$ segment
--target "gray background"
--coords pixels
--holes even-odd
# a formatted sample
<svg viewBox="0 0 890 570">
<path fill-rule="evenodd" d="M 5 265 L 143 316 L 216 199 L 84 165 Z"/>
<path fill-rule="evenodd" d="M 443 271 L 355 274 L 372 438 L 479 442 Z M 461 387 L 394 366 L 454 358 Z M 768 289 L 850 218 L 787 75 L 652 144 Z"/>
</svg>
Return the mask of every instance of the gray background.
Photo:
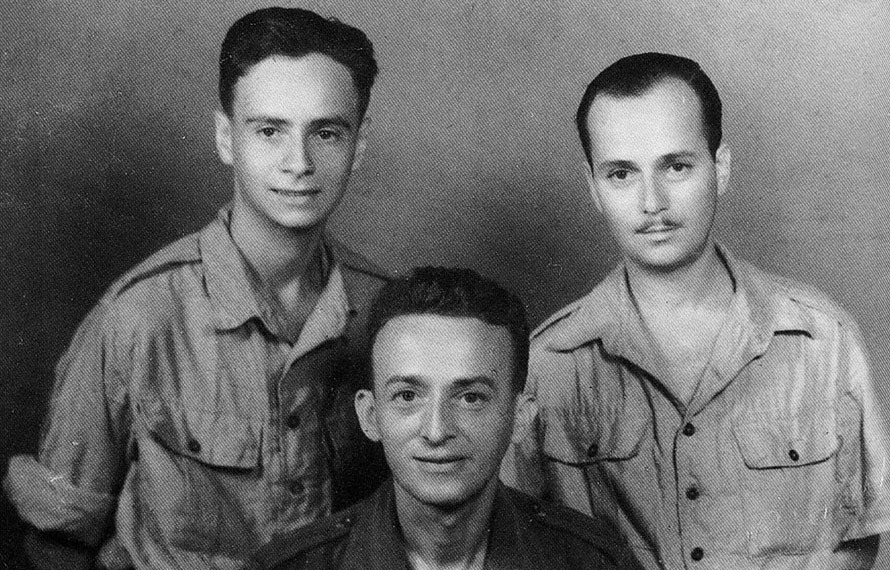
<svg viewBox="0 0 890 570">
<path fill-rule="evenodd" d="M 525 297 L 534 323 L 588 289 L 617 259 L 615 248 L 592 209 L 582 174 L 582 156 L 571 118 L 584 87 L 597 71 L 620 56 L 647 50 L 670 51 L 699 60 L 725 99 L 725 138 L 734 151 L 731 187 L 719 216 L 718 236 L 736 253 L 770 269 L 819 286 L 849 310 L 863 328 L 883 409 L 890 410 L 890 344 L 885 339 L 890 320 L 890 247 L 888 243 L 890 151 L 890 6 L 883 0 L 693 1 L 506 0 L 430 2 L 330 0 L 302 4 L 365 29 L 376 45 L 381 71 L 369 112 L 373 126 L 368 154 L 331 226 L 347 242 L 392 270 L 425 263 L 470 266 L 503 282 Z M 61 1 L 18 3 L 0 8 L 0 309 L 3 396 L 0 400 L 0 474 L 10 454 L 33 451 L 53 365 L 83 315 L 116 276 L 165 243 L 200 228 L 232 193 L 229 173 L 216 159 L 212 136 L 218 48 L 228 25 L 263 2 Z"/>
</svg>

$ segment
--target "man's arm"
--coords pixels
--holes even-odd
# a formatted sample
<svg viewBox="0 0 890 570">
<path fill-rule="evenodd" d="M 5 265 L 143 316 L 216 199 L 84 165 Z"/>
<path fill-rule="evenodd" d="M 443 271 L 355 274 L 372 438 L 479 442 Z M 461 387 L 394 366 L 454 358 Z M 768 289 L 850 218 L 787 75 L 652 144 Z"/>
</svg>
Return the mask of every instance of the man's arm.
<svg viewBox="0 0 890 570">
<path fill-rule="evenodd" d="M 30 529 L 25 548 L 36 567 L 76 567 L 79 560 L 91 560 L 111 530 L 116 498 L 125 472 L 129 425 L 124 384 L 114 370 L 119 351 L 109 325 L 109 311 L 100 303 L 83 321 L 67 351 L 57 365 L 55 382 L 36 457 L 19 455 L 12 458 L 3 484 L 5 492 L 21 518 Z"/>
</svg>

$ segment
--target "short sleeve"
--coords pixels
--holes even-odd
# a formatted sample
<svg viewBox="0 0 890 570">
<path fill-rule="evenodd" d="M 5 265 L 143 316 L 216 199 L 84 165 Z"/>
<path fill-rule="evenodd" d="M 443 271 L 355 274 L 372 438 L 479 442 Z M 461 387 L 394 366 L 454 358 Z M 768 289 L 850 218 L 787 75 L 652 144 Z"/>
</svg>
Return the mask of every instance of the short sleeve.
<svg viewBox="0 0 890 570">
<path fill-rule="evenodd" d="M 890 457 L 888 447 L 886 425 L 879 409 L 867 356 L 855 326 L 850 326 L 845 332 L 845 361 L 840 365 L 849 377 L 851 391 L 857 399 L 861 409 L 860 430 L 861 437 L 862 485 L 862 510 L 856 523 L 849 529 L 844 538 L 849 540 L 881 534 L 890 530 Z"/>
<path fill-rule="evenodd" d="M 43 426 L 37 456 L 13 456 L 4 485 L 5 491 L 23 519 L 40 530 L 61 532 L 84 543 L 97 545 L 107 532 L 125 471 L 125 459 L 129 434 L 129 422 L 125 382 L 117 364 L 122 353 L 130 352 L 115 335 L 110 308 L 101 302 L 82 322 L 66 352 L 57 364 L 53 389 Z"/>
</svg>

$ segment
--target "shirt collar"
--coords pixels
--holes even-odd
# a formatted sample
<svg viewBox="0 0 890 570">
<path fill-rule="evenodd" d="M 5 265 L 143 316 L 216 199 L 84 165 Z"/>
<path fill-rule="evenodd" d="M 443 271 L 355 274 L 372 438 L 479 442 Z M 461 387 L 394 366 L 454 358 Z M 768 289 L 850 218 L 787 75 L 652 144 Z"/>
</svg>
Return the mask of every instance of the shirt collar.
<svg viewBox="0 0 890 570">
<path fill-rule="evenodd" d="M 220 330 L 233 330 L 253 318 L 262 318 L 262 312 L 255 289 L 243 256 L 232 239 L 229 229 L 230 225 L 231 207 L 227 205 L 220 209 L 215 219 L 202 230 L 199 237 L 199 243 L 207 291 L 213 308 L 216 327 Z M 339 261 L 338 246 L 330 247 L 323 236 L 321 247 L 325 249 L 322 257 L 323 271 L 328 277 L 315 308 L 309 316 L 304 328 L 317 332 L 311 338 L 335 336 L 345 327 L 346 315 L 352 313 Z"/>
<path fill-rule="evenodd" d="M 637 346 L 647 346 L 642 340 L 644 329 L 630 292 L 625 264 L 621 263 L 592 291 L 576 303 L 565 318 L 565 324 L 556 330 L 548 345 L 553 350 L 568 351 L 599 339 L 607 352 L 630 358 L 633 362 L 632 354 Z M 755 267 L 735 257 L 722 244 L 716 244 L 718 254 L 725 263 L 736 288 L 730 311 L 738 317 L 748 321 L 759 342 L 766 343 L 777 333 L 794 332 L 815 336 L 815 325 L 804 309 L 790 298 L 780 279 L 765 274 Z"/>
<path fill-rule="evenodd" d="M 369 509 L 357 519 L 343 557 L 342 568 L 350 570 L 360 568 L 406 570 L 410 569 L 397 517 L 395 503 L 394 483 L 391 479 L 379 488 L 368 502 Z M 503 485 L 498 481 L 491 522 L 489 543 L 484 564 L 484 570 L 518 570 L 527 568 L 523 561 L 530 559 L 522 554 L 525 547 L 520 539 L 519 519 Z"/>
<path fill-rule="evenodd" d="M 368 501 L 368 507 L 356 521 L 342 559 L 342 568 L 349 570 L 364 568 L 376 569 L 409 570 L 409 565 L 397 519 L 393 483 L 391 479 L 381 486 Z"/>
<path fill-rule="evenodd" d="M 206 286 L 215 317 L 215 323 L 218 329 L 223 330 L 237 328 L 253 317 L 260 317 L 261 311 L 258 306 L 242 255 L 232 239 L 229 231 L 230 207 L 225 205 L 218 213 L 215 219 L 200 232 L 199 243 Z"/>
</svg>

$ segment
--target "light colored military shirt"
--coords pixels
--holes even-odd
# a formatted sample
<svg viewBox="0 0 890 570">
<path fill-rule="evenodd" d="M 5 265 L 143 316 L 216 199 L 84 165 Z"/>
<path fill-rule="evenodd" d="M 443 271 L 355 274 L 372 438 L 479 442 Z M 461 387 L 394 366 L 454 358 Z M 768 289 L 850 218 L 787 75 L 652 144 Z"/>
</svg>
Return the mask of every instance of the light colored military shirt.
<svg viewBox="0 0 890 570">
<path fill-rule="evenodd" d="M 761 271 L 717 247 L 734 281 L 735 293 L 711 355 L 689 404 L 678 401 L 662 381 L 665 366 L 632 298 L 624 267 L 620 266 L 585 297 L 556 314 L 533 333 L 528 390 L 537 396 L 540 412 L 535 436 L 509 450 L 501 473 L 507 484 L 617 522 L 647 569 L 835 569 L 833 550 L 843 541 L 874 535 L 890 529 L 890 469 L 882 424 L 878 414 L 866 357 L 856 326 L 845 313 L 816 291 Z"/>
<path fill-rule="evenodd" d="M 229 211 L 225 209 L 202 231 L 166 247 L 119 279 L 85 319 L 57 368 L 56 382 L 37 457 L 19 456 L 12 458 L 4 488 L 22 517 L 40 530 L 57 531 L 87 544 L 97 545 L 108 539 L 111 525 L 116 530 L 106 549 L 122 545 L 137 568 L 232 568 L 242 566 L 245 557 L 274 534 L 305 525 L 370 493 L 387 474 L 380 449 L 370 445 L 358 428 L 351 399 L 363 373 L 363 333 L 370 301 L 386 280 L 383 273 L 328 239 L 321 257 L 327 282 L 296 340 L 284 338 L 270 309 L 252 283 L 246 264 L 228 232 Z"/>
</svg>

